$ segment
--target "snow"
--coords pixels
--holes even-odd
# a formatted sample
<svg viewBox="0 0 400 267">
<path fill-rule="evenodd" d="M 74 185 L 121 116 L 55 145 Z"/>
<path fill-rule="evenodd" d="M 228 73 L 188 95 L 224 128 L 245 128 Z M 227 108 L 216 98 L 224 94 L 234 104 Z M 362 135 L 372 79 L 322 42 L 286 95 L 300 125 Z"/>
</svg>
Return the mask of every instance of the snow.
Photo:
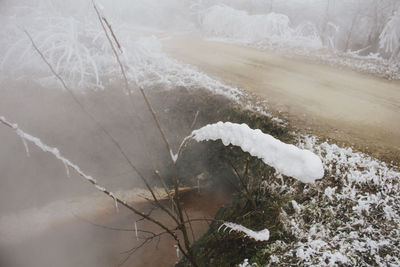
<svg viewBox="0 0 400 267">
<path fill-rule="evenodd" d="M 180 250 L 178 245 L 174 245 L 174 247 L 176 251 L 176 256 L 178 260 L 180 256 Z"/>
<path fill-rule="evenodd" d="M 296 213 L 299 213 L 297 214 L 301 213 L 301 206 L 294 200 L 291 201 L 292 206 Z"/>
<path fill-rule="evenodd" d="M 170 155 L 173 162 L 176 163 L 176 162 L 178 158 L 178 154 L 174 154 L 171 149 L 170 151 Z"/>
<path fill-rule="evenodd" d="M 27 157 L 30 157 L 30 153 L 28 145 L 25 139 L 23 138 L 20 139 L 22 140 L 26 153 Z"/>
<path fill-rule="evenodd" d="M 250 267 L 257 266 L 257 264 L 253 263 L 254 264 L 249 264 L 249 260 L 248 259 L 244 259 L 243 263 L 239 264 L 238 267 Z"/>
<path fill-rule="evenodd" d="M 228 122 L 219 122 L 214 124 L 210 124 L 192 132 L 191 138 L 197 141 L 221 140 L 225 146 L 231 145 L 239 146 L 244 151 L 249 153 L 253 156 L 260 158 L 264 163 L 273 167 L 279 172 L 283 174 L 294 178 L 306 183 L 312 183 L 323 177 L 324 173 L 323 167 L 320 158 L 308 150 L 300 149 L 293 145 L 284 143 L 268 134 L 263 133 L 258 129 L 254 130 L 245 124 L 239 124 Z"/>
<path fill-rule="evenodd" d="M 329 187 L 327 187 L 324 192 L 324 193 L 326 196 L 327 197 L 328 197 L 330 201 L 333 201 L 334 199 L 336 188 L 335 186 L 335 188 Z"/>
<path fill-rule="evenodd" d="M 70 173 L 69 168 L 66 162 L 64 160 L 63 163 L 64 164 L 67 175 L 68 178 L 70 178 Z"/>
<path fill-rule="evenodd" d="M 136 240 L 138 241 L 139 240 L 138 233 L 137 223 L 135 220 L 134 224 L 135 232 Z"/>
<path fill-rule="evenodd" d="M 304 46 L 316 48 L 321 48 L 322 46 L 320 37 L 316 28 L 312 23 L 306 22 L 299 25 L 295 28 L 290 27 L 291 22 L 288 16 L 281 14 L 272 12 L 268 14 L 250 15 L 245 11 L 235 9 L 226 5 L 216 5 L 207 9 L 204 13 L 201 26 L 202 30 L 210 36 L 229 39 L 233 41 L 245 43 L 260 43 L 277 44 L 291 46 Z"/>
<path fill-rule="evenodd" d="M 220 226 L 218 230 L 219 230 L 224 227 L 225 227 L 225 231 L 226 229 L 230 229 L 230 233 L 231 231 L 235 231 L 241 233 L 242 233 L 247 237 L 251 238 L 257 241 L 268 241 L 269 239 L 269 231 L 268 229 L 264 229 L 260 231 L 254 231 L 245 227 L 241 225 L 230 222 L 225 222 Z"/>
<path fill-rule="evenodd" d="M 269 187 L 271 193 L 282 195 L 283 190 L 292 197 L 297 195 L 310 198 L 300 203 L 301 210 L 290 215 L 282 207 L 281 214 L 281 221 L 285 227 L 296 239 L 292 242 L 286 243 L 278 241 L 271 245 L 269 253 L 274 255 L 273 262 L 284 262 L 289 265 L 312 266 L 338 266 L 342 265 L 351 266 L 359 265 L 366 266 L 400 266 L 400 250 L 397 245 L 400 240 L 400 197 L 398 193 L 400 189 L 400 173 L 397 166 L 390 167 L 385 163 L 361 153 L 355 152 L 350 148 L 342 148 L 336 145 L 325 142 L 320 144 L 315 137 L 302 137 L 299 146 L 314 151 L 322 160 L 326 174 L 325 179 L 317 181 L 312 188 L 306 186 L 300 190 L 293 186 L 295 181 L 286 180 L 273 183 Z"/>
<path fill-rule="evenodd" d="M 114 204 L 116 212 L 118 213 L 119 211 L 118 201 L 116 196 L 115 196 L 113 192 L 109 192 L 109 193 L 108 195 L 114 199 Z"/>
</svg>

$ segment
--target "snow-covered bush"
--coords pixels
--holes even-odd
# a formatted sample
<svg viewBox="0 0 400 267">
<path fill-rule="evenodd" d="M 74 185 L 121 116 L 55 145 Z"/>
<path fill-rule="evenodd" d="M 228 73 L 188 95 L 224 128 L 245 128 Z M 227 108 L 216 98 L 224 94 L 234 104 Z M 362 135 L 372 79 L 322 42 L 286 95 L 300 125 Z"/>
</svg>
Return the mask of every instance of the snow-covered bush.
<svg viewBox="0 0 400 267">
<path fill-rule="evenodd" d="M 308 46 L 318 48 L 322 45 L 315 27 L 312 23 L 308 22 L 293 28 L 290 21 L 289 17 L 283 14 L 276 13 L 272 13 L 260 15 L 250 15 L 245 11 L 241 10 L 237 10 L 228 6 L 217 5 L 211 7 L 204 13 L 201 26 L 203 31 L 208 34 L 217 37 L 227 38 L 236 41 L 246 43 L 267 43 L 292 46 Z"/>
<path fill-rule="evenodd" d="M 61 1 L 49 1 L 39 0 L 34 3 L 19 0 L 1 11 L 5 13 L 0 18 L 4 30 L 0 32 L 0 48 L 3 52 L 0 56 L 0 78 L 18 79 L 26 75 L 35 81 L 56 87 L 58 83 L 46 65 L 32 46 L 30 40 L 24 33 L 24 29 L 31 35 L 35 43 L 46 59 L 72 90 L 82 90 L 103 88 L 110 83 L 121 80 L 120 70 L 90 2 L 74 1 L 72 6 L 66 5 Z M 123 50 L 119 55 L 127 73 L 127 78 L 132 85 L 143 86 L 156 86 L 160 85 L 167 89 L 172 86 L 201 87 L 235 98 L 240 94 L 238 90 L 224 85 L 191 67 L 183 65 L 168 57 L 163 53 L 161 43 L 158 38 L 147 33 L 151 30 L 145 29 L 128 19 L 123 20 L 131 10 L 138 12 L 136 4 L 125 2 L 117 7 L 110 1 L 101 1 L 104 6 L 103 13 L 110 16 L 106 17 L 119 41 Z M 148 10 L 154 11 L 154 3 L 143 4 Z M 164 12 L 162 17 L 169 17 Z"/>
</svg>

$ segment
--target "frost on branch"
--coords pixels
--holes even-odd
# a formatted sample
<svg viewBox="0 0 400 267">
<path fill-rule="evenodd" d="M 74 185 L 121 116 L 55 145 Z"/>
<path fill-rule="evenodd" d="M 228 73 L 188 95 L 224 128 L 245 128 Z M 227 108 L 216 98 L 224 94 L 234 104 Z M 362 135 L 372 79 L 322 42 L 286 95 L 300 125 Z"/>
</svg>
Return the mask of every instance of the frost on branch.
<svg viewBox="0 0 400 267">
<path fill-rule="evenodd" d="M 26 141 L 33 143 L 43 151 L 48 152 L 52 154 L 66 166 L 67 174 L 69 175 L 68 167 L 74 170 L 82 177 L 94 185 L 96 189 L 104 193 L 113 198 L 115 203 L 116 209 L 118 212 L 117 199 L 113 193 L 108 191 L 103 187 L 99 186 L 94 178 L 89 175 L 85 174 L 80 168 L 80 167 L 73 163 L 62 155 L 58 149 L 54 147 L 51 147 L 45 144 L 38 138 L 26 133 L 19 128 L 17 124 L 14 124 L 6 120 L 6 118 L 0 115 L 0 123 L 1 123 L 15 130 L 16 134 L 20 136 L 24 142 L 24 146 Z"/>
<path fill-rule="evenodd" d="M 269 240 L 269 231 L 268 229 L 264 229 L 260 231 L 254 231 L 247 228 L 241 225 L 229 222 L 225 222 L 220 226 L 218 230 L 219 230 L 223 227 L 225 227 L 225 231 L 228 227 L 230 230 L 230 232 L 233 231 L 239 232 L 244 234 L 245 236 L 253 239 L 257 241 L 265 241 Z"/>
<path fill-rule="evenodd" d="M 317 179 L 323 178 L 324 170 L 320 158 L 309 150 L 300 149 L 293 145 L 284 143 L 267 134 L 262 133 L 259 129 L 254 130 L 245 124 L 238 124 L 227 122 L 219 122 L 214 124 L 210 124 L 192 132 L 191 138 L 195 139 L 196 141 L 221 140 L 225 146 L 230 144 L 241 147 L 242 150 L 249 153 L 253 156 L 260 158 L 264 163 L 273 167 L 279 172 L 285 175 L 290 176 L 305 183 L 312 183 Z"/>
</svg>

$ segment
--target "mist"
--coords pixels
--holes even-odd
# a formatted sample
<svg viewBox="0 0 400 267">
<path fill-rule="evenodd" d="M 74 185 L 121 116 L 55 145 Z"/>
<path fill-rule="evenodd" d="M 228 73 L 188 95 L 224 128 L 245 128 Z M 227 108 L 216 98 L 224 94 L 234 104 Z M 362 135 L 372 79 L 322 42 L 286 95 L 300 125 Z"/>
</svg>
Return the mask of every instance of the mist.
<svg viewBox="0 0 400 267">
<path fill-rule="evenodd" d="M 118 142 L 135 165 L 145 174 L 152 186 L 161 186 L 153 170 L 158 170 L 166 176 L 170 176 L 170 152 L 165 150 L 165 144 L 137 88 L 144 89 L 152 103 L 174 151 L 178 149 L 181 142 L 194 128 L 213 122 L 213 114 L 203 114 L 207 109 L 196 101 L 204 95 L 211 94 L 224 99 L 221 103 L 242 104 L 246 95 L 235 87 L 201 71 L 196 67 L 184 64 L 166 53 L 163 47 L 166 40 L 182 35 L 265 50 L 271 50 L 302 58 L 306 57 L 340 67 L 352 65 L 351 69 L 391 79 L 399 79 L 400 42 L 394 38 L 400 35 L 400 2 L 396 0 L 342 0 L 250 0 L 146 0 L 94 1 L 118 38 L 111 40 L 118 49 L 129 85 L 128 92 L 117 61 L 90 0 L 0 0 L 0 95 L 0 115 L 17 124 L 26 132 L 59 149 L 67 158 L 76 163 L 108 189 L 126 195 L 127 201 L 144 202 L 140 195 L 146 187 L 115 145 L 90 116 L 85 113 L 48 67 L 30 41 L 29 34 L 42 54 L 85 108 Z M 119 253 L 131 245 L 132 238 L 101 230 L 76 218 L 82 217 L 105 223 L 115 223 L 122 227 L 132 227 L 133 215 L 124 210 L 114 219 L 114 201 L 100 195 L 93 186 L 79 179 L 79 175 L 71 171 L 69 176 L 63 163 L 31 144 L 28 153 L 20 137 L 5 127 L 0 128 L 0 266 L 49 266 L 58 262 L 62 266 L 108 266 L 120 260 Z M 205 205 L 188 211 L 199 216 L 206 214 L 215 215 L 218 207 Z M 160 244 L 172 263 L 176 260 L 173 240 Z M 182 105 L 179 94 L 196 99 L 193 105 Z M 129 261 L 130 266 L 145 266 L 148 261 Z M 194 171 L 193 177 L 210 171 L 203 161 L 203 171 Z M 208 228 L 205 224 L 196 226 L 203 232 Z M 143 258 L 152 258 L 150 248 Z M 199 153 L 208 151 L 206 147 L 198 147 Z M 220 206 L 230 197 L 216 201 Z M 45 252 L 50 247 L 52 256 L 48 258 Z M 95 242 L 100 243 L 86 251 Z M 36 246 L 37 251 L 27 252 Z"/>
</svg>

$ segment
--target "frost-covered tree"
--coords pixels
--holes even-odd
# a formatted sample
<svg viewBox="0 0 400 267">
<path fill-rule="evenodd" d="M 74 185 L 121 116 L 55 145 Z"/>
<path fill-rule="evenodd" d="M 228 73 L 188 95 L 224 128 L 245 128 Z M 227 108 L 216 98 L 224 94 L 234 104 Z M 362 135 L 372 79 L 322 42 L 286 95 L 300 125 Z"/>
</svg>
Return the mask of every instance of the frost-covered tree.
<svg viewBox="0 0 400 267">
<path fill-rule="evenodd" d="M 392 61 L 399 58 L 400 54 L 400 6 L 397 11 L 396 11 L 394 15 L 392 15 L 386 24 L 380 36 L 380 48 L 390 55 L 390 58 Z"/>
</svg>

